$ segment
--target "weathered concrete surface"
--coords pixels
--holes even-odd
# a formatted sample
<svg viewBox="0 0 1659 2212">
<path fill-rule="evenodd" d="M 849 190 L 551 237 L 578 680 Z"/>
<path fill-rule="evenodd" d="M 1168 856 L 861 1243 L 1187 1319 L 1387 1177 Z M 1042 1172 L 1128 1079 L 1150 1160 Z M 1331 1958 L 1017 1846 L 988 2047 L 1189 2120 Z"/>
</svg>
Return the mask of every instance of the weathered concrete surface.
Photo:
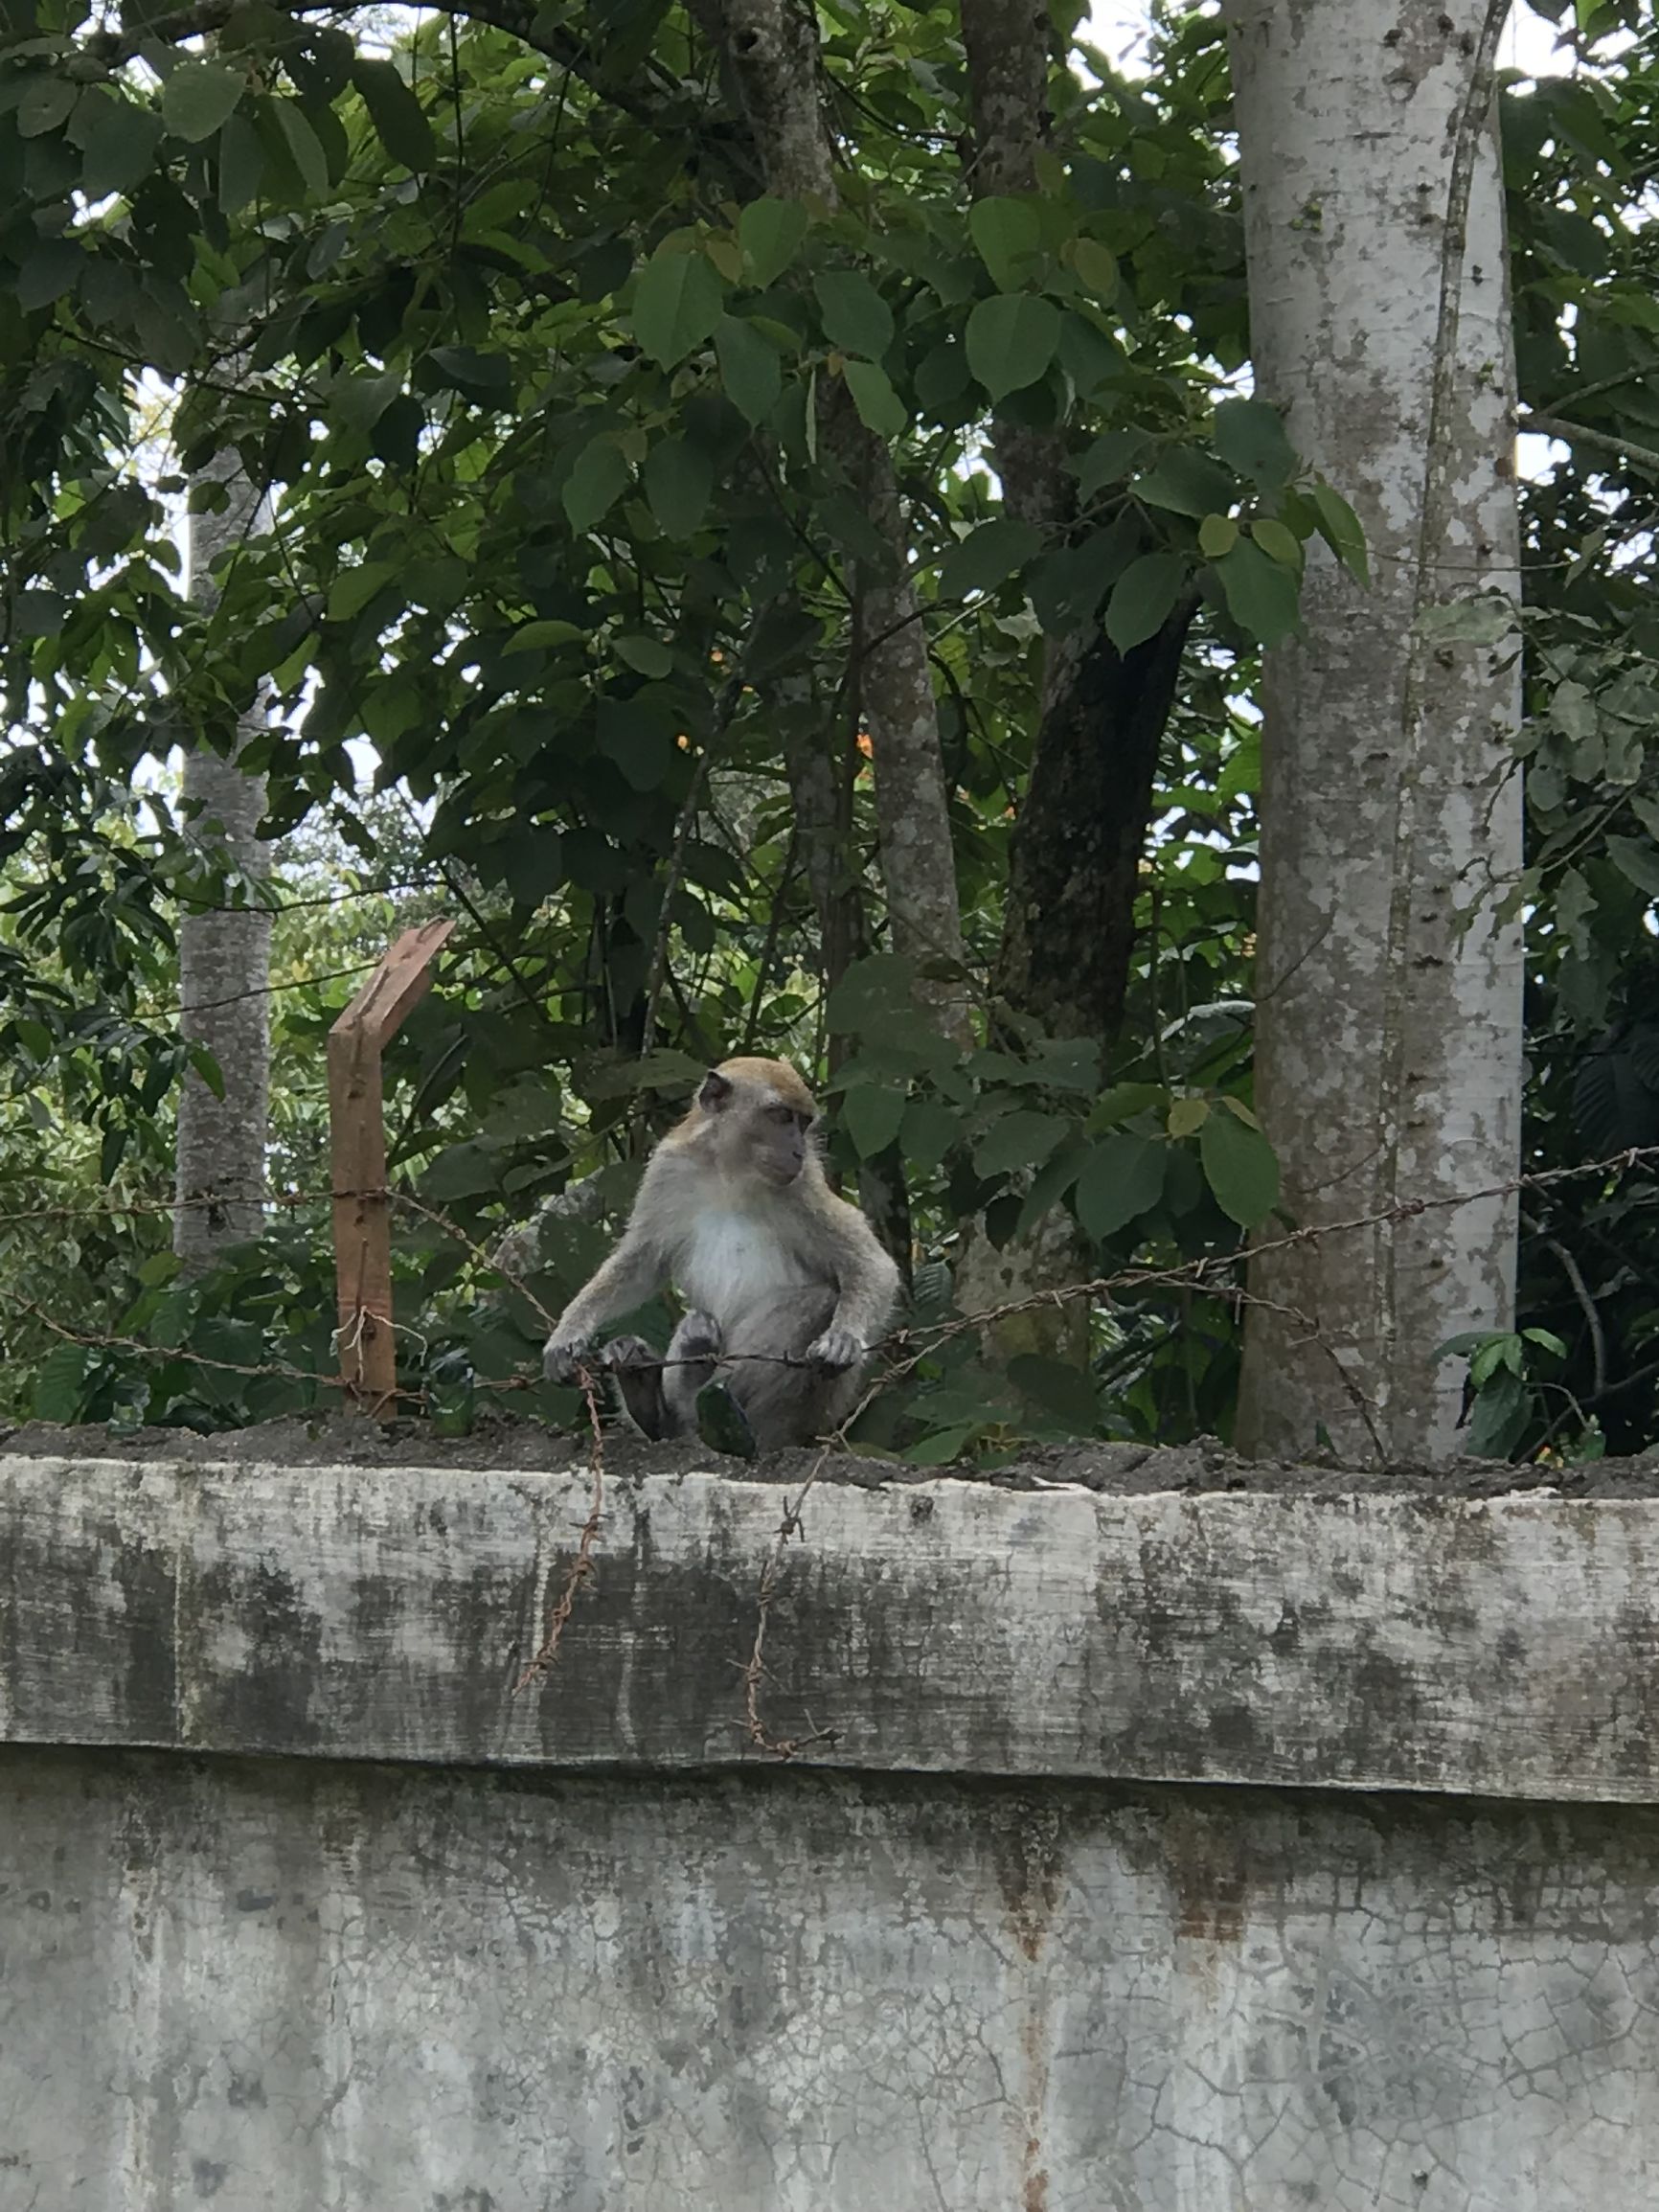
<svg viewBox="0 0 1659 2212">
<path fill-rule="evenodd" d="M 787 1555 L 766 1642 L 765 1722 L 775 1736 L 831 1729 L 818 1762 L 867 1769 L 1446 1790 L 1639 1803 L 1659 1800 L 1659 1507 L 1648 1501 L 1217 1495 L 1021 1494 L 944 1480 L 898 1490 L 817 1489 Z M 775 1546 L 784 1493 L 697 1473 L 611 1484 L 593 1585 L 580 1595 L 556 1672 L 521 1698 L 511 1691 L 565 1577 L 590 1495 L 584 1477 L 371 1469 L 168 1466 L 0 1459 L 0 1740 L 511 1765 L 707 1768 L 756 1757 L 743 1727 L 741 1670 L 753 1648 L 761 1571 Z"/>
<path fill-rule="evenodd" d="M 766 1761 L 744 1737 L 740 1677 L 784 1495 L 698 1474 L 618 1482 L 557 1673 L 519 1699 L 511 1688 L 566 1576 L 589 1491 L 570 1474 L 59 1462 L 0 1459 L 0 2212 L 1643 2212 L 1659 2174 L 1659 1595 L 1653 1502 L 1007 1494 L 977 1484 L 814 1491 L 769 1623 L 765 1715 L 774 1731 L 833 1727 L 811 1767 Z"/>
<path fill-rule="evenodd" d="M 167 1754 L 8 1750 L 0 1762 L 0 2204 L 19 2212 L 1642 2212 L 1659 2171 L 1659 1935 L 1654 1816 L 1627 1810 L 1493 1811 L 1445 1801 L 957 1783 L 786 1772 L 668 1780 L 189 1759 Z"/>
</svg>

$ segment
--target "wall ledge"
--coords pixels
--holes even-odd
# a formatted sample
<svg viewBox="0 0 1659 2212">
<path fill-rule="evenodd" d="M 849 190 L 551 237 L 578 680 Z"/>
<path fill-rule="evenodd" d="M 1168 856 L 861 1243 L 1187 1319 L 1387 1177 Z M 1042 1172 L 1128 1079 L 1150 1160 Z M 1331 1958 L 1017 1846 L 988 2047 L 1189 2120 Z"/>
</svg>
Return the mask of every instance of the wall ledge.
<svg viewBox="0 0 1659 2212">
<path fill-rule="evenodd" d="M 856 1770 L 1417 1790 L 1618 1803 L 1659 1801 L 1659 1500 L 1341 1495 L 1021 1493 L 949 1478 L 888 1488 L 817 1487 L 783 1560 L 766 1636 L 762 1717 L 773 1739 L 830 1730 L 805 1754 L 812 1765 Z M 0 1741 L 484 1766 L 707 1769 L 765 1761 L 745 1728 L 742 1671 L 754 1648 L 761 1574 L 778 1544 L 780 1488 L 709 1473 L 623 1475 L 607 1484 L 603 1526 L 555 1669 L 515 1696 L 550 1601 L 563 1586 L 591 1494 L 582 1474 L 0 1456 Z"/>
</svg>

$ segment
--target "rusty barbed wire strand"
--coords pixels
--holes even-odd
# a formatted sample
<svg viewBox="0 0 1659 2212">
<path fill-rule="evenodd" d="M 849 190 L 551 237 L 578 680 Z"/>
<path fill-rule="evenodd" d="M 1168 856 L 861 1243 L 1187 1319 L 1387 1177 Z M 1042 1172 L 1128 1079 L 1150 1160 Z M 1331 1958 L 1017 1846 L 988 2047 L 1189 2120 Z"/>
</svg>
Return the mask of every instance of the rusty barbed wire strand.
<svg viewBox="0 0 1659 2212">
<path fill-rule="evenodd" d="M 579 1380 L 585 1402 L 591 1435 L 590 1473 L 591 1487 L 589 1512 L 580 1535 L 577 1550 L 558 1596 L 549 1611 L 542 1642 L 514 1683 L 513 1697 L 520 1695 L 531 1683 L 546 1675 L 557 1663 L 564 1632 L 582 1586 L 597 1575 L 593 1555 L 602 1522 L 604 1493 L 603 1440 L 599 1409 L 599 1380 L 595 1372 L 580 1368 Z"/>
<path fill-rule="evenodd" d="M 784 1555 L 790 1540 L 801 1529 L 804 1505 L 834 1449 L 846 1442 L 846 1430 L 869 1399 L 870 1393 L 830 1440 L 826 1442 L 794 1500 L 786 1499 L 774 1544 L 762 1568 L 757 1590 L 757 1620 L 751 1651 L 741 1672 L 745 1734 L 756 1749 L 785 1762 L 816 1745 L 835 1742 L 838 1730 L 814 1725 L 808 1714 L 808 1733 L 798 1737 L 773 1737 L 767 1730 L 761 1712 L 761 1682 L 772 1678 L 764 1663 L 764 1649 L 772 1607 L 777 1599 Z"/>
</svg>

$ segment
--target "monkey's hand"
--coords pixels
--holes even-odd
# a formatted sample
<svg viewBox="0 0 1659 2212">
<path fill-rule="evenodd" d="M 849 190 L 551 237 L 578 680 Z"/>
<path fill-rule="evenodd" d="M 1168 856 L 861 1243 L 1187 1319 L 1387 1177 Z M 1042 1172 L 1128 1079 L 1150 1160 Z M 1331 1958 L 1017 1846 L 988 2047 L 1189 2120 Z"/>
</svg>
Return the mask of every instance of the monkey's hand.
<svg viewBox="0 0 1659 2212">
<path fill-rule="evenodd" d="M 594 1341 L 590 1335 L 556 1332 L 545 1344 L 542 1360 L 544 1377 L 549 1382 L 558 1385 L 573 1385 L 579 1379 L 579 1368 L 597 1375 L 600 1363 L 594 1350 Z"/>
<path fill-rule="evenodd" d="M 829 1372 L 837 1373 L 850 1370 L 864 1359 L 866 1348 L 858 1338 L 845 1329 L 831 1325 L 807 1346 L 805 1356 L 807 1361 Z"/>
</svg>

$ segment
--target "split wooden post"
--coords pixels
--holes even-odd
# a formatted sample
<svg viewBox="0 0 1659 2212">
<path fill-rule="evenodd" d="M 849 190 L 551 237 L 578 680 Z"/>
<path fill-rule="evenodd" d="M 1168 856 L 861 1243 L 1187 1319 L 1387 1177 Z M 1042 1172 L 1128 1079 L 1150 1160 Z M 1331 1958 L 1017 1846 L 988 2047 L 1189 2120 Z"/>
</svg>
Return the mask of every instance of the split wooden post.
<svg viewBox="0 0 1659 2212">
<path fill-rule="evenodd" d="M 337 1283 L 338 1339 L 346 1409 L 392 1418 L 397 1407 L 395 1341 L 392 1321 L 390 1197 L 387 1191 L 381 1058 L 383 1047 L 431 985 L 430 964 L 455 927 L 452 921 L 440 919 L 407 930 L 391 946 L 373 975 L 333 1024 L 328 1041 L 332 1210 Z"/>
</svg>

